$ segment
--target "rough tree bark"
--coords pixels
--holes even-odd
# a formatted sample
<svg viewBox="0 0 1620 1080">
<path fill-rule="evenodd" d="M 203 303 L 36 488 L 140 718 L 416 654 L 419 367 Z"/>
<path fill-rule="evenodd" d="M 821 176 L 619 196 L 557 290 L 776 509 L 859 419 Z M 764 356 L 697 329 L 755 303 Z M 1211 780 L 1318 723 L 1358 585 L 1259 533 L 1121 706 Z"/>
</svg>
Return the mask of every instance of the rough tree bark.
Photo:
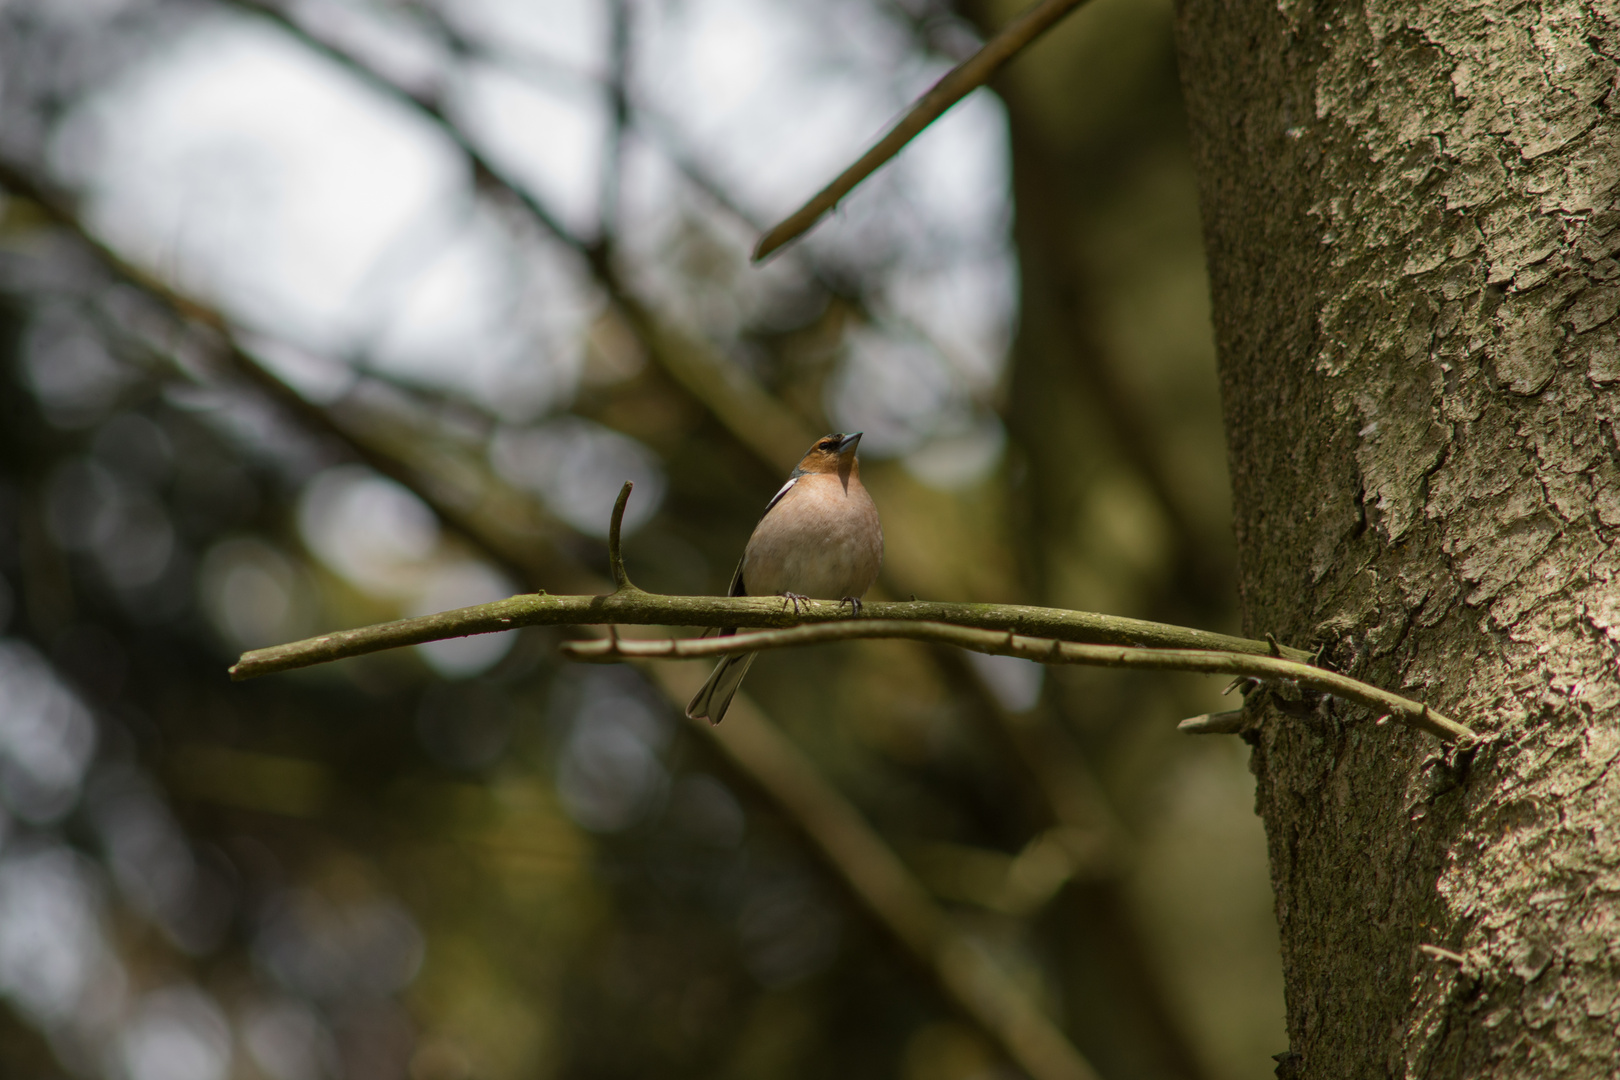
<svg viewBox="0 0 1620 1080">
<path fill-rule="evenodd" d="M 1490 736 L 1472 755 L 1448 756 L 1430 738 L 1382 729 L 1352 709 L 1264 707 L 1251 739 L 1281 929 L 1291 1047 L 1280 1073 L 1313 1077 L 1610 1076 L 1620 1058 L 1620 734 L 1620 549 L 1620 353 L 1614 317 L 1620 305 L 1620 137 L 1613 124 L 1620 18 L 1612 4 L 1257 0 L 1180 0 L 1177 35 L 1201 189 L 1229 443 L 1246 633 L 1324 646 L 1344 669 L 1391 687 L 1404 686 Z"/>
</svg>

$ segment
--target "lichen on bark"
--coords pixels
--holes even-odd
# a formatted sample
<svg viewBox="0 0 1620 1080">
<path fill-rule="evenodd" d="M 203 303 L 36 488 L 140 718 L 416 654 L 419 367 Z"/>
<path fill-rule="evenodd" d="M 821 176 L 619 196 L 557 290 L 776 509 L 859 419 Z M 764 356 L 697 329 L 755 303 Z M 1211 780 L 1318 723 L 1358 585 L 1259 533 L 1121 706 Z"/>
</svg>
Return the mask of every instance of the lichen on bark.
<svg viewBox="0 0 1620 1080">
<path fill-rule="evenodd" d="M 1348 671 L 1478 719 L 1491 738 L 1472 758 L 1453 759 L 1407 735 L 1393 764 L 1347 713 L 1323 704 L 1308 723 L 1264 724 L 1254 743 L 1257 803 L 1267 827 L 1284 953 L 1292 1059 L 1300 1076 L 1608 1075 L 1620 1055 L 1620 427 L 1620 131 L 1614 124 L 1620 13 L 1577 3 L 1521 4 L 1180 0 L 1177 38 L 1201 188 L 1232 475 L 1245 631 L 1321 646 Z"/>
</svg>

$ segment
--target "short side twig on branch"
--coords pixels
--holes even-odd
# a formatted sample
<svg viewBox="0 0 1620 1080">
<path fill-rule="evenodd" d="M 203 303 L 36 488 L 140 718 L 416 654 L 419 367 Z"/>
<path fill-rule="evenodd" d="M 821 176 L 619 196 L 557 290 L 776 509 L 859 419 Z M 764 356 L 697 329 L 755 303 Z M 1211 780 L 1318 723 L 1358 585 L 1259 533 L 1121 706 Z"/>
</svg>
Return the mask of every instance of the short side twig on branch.
<svg viewBox="0 0 1620 1080">
<path fill-rule="evenodd" d="M 1197 735 L 1208 734 L 1238 734 L 1242 732 L 1247 719 L 1244 710 L 1239 709 L 1191 717 L 1181 721 L 1178 725 L 1178 730 L 1185 734 Z"/>
<path fill-rule="evenodd" d="M 629 497 L 633 489 L 633 481 L 625 481 L 617 498 L 612 512 L 608 539 L 610 571 L 613 579 L 616 594 L 627 592 L 641 592 L 638 588 L 631 583 L 625 568 L 622 552 L 622 530 L 623 518 Z"/>
<path fill-rule="evenodd" d="M 1098 1074 L 1039 1006 L 1035 999 L 960 931 L 891 848 L 851 804 L 827 782 L 809 759 L 773 726 L 765 722 L 745 693 L 734 700 L 725 724 L 715 726 L 702 719 L 694 722 L 743 773 L 762 786 L 840 873 L 854 894 L 934 978 L 947 997 L 983 1028 L 1015 1064 L 1035 1080 L 1098 1080 Z M 696 687 L 682 684 L 672 696 L 681 699 Z"/>
<path fill-rule="evenodd" d="M 894 156 L 919 133 L 974 89 L 985 84 L 1001 66 L 1085 0 L 1041 0 L 990 40 L 978 52 L 948 73 L 874 146 L 807 203 L 760 238 L 752 255 L 755 262 L 762 260 L 811 228 L 859 183 Z"/>
</svg>

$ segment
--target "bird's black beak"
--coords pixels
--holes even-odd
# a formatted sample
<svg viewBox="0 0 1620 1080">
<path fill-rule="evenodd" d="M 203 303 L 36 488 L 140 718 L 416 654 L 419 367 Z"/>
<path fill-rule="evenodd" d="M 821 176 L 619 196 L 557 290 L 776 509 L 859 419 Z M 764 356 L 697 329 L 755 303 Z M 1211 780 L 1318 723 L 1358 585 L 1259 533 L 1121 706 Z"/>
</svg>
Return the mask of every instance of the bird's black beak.
<svg viewBox="0 0 1620 1080">
<path fill-rule="evenodd" d="M 853 456 L 864 432 L 856 432 L 849 434 L 843 435 L 838 445 L 837 451 L 840 457 Z"/>
</svg>

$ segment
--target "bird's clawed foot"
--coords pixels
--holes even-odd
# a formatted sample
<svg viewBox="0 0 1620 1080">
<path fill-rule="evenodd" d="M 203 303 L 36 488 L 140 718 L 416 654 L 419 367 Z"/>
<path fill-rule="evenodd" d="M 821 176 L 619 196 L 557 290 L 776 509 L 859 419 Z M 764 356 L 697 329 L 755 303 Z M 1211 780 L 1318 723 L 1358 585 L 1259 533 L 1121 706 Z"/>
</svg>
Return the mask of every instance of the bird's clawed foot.
<svg viewBox="0 0 1620 1080">
<path fill-rule="evenodd" d="M 863 604 L 860 598 L 853 596 L 846 596 L 840 599 L 839 603 L 840 609 L 846 604 L 851 605 L 851 612 L 852 616 L 859 616 L 861 612 Z"/>
<path fill-rule="evenodd" d="M 800 607 L 801 602 L 808 602 L 811 598 L 805 595 L 788 592 L 781 594 L 785 607 L 788 603 L 792 604 L 796 617 L 803 616 Z"/>
</svg>

